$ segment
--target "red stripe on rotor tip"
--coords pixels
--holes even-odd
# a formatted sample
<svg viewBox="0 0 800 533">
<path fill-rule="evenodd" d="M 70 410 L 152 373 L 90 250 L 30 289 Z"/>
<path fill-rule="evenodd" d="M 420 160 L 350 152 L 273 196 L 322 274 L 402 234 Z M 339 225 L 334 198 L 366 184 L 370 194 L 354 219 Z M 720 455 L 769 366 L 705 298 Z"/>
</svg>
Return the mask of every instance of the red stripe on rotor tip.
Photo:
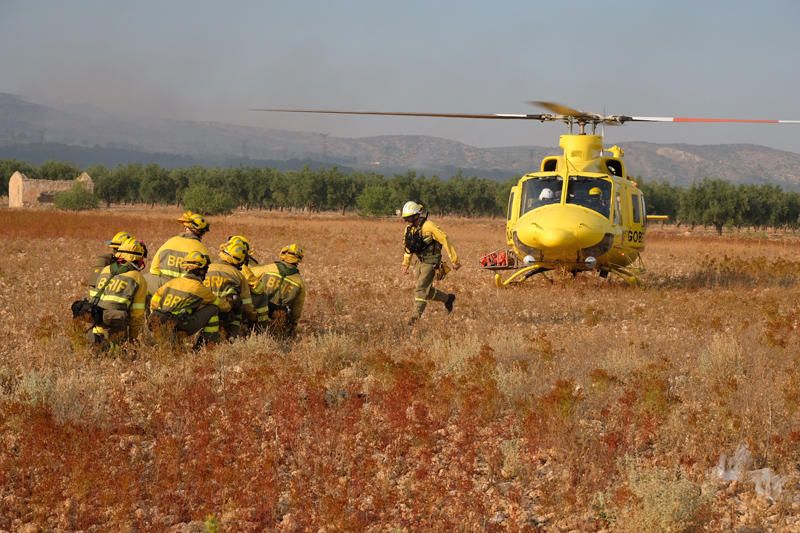
<svg viewBox="0 0 800 533">
<path fill-rule="evenodd" d="M 732 119 L 710 118 L 675 117 L 672 121 L 677 122 L 702 123 L 765 123 L 776 124 L 780 122 L 777 120 L 769 120 L 747 119 Z"/>
</svg>

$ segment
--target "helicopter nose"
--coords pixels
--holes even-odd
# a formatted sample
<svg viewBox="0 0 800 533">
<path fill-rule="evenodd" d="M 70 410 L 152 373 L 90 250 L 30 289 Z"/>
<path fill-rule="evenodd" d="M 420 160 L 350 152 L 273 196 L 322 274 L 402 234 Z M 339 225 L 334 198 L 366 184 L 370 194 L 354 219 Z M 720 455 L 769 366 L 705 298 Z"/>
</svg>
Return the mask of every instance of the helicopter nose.
<svg viewBox="0 0 800 533">
<path fill-rule="evenodd" d="M 576 240 L 575 234 L 565 229 L 559 228 L 551 228 L 540 232 L 536 237 L 544 248 L 560 248 L 572 246 Z"/>
<path fill-rule="evenodd" d="M 573 260 L 581 249 L 593 246 L 600 242 L 608 231 L 608 220 L 577 206 L 567 205 L 554 205 L 531 213 L 525 219 L 520 221 L 516 229 L 516 237 L 520 244 L 541 251 L 545 258 L 552 260 Z"/>
</svg>

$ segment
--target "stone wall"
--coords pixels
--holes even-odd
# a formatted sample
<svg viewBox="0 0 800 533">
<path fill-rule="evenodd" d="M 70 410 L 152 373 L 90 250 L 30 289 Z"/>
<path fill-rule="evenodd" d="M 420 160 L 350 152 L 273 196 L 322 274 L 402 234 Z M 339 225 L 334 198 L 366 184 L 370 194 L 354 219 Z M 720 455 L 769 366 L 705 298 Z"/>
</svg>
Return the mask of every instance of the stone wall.
<svg viewBox="0 0 800 533">
<path fill-rule="evenodd" d="M 76 182 L 81 183 L 88 191 L 92 192 L 94 186 L 92 178 L 85 172 L 74 180 L 47 180 L 27 178 L 23 173 L 17 171 L 11 177 L 9 183 L 9 208 L 34 207 L 53 204 L 55 193 L 70 190 Z"/>
</svg>

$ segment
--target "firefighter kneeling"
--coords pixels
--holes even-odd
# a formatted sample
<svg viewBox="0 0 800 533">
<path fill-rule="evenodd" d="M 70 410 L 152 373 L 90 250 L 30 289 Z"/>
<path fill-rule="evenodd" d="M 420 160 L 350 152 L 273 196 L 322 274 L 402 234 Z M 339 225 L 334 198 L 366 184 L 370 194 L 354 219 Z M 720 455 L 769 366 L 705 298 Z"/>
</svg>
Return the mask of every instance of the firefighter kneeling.
<svg viewBox="0 0 800 533">
<path fill-rule="evenodd" d="M 98 276 L 97 287 L 90 289 L 90 303 L 96 307 L 95 320 L 91 333 L 92 341 L 106 350 L 118 342 L 137 340 L 143 328 L 147 293 L 147 284 L 141 272 L 144 268 L 147 251 L 146 246 L 141 241 L 131 238 L 121 243 L 114 255 L 114 262 L 102 270 Z"/>
<path fill-rule="evenodd" d="M 149 324 L 150 328 L 157 337 L 167 335 L 173 340 L 177 332 L 189 336 L 202 330 L 194 346 L 195 349 L 218 342 L 219 338 L 219 313 L 231 311 L 227 301 L 222 301 L 213 294 L 210 289 L 203 284 L 210 262 L 209 257 L 201 252 L 193 251 L 188 254 L 181 264 L 181 268 L 185 273 L 183 277 L 172 279 L 158 289 L 152 299 L 150 306 L 152 312 Z"/>
<path fill-rule="evenodd" d="M 258 287 L 257 292 L 263 292 L 266 296 L 268 308 L 268 330 L 273 334 L 281 336 L 293 336 L 303 310 L 306 290 L 304 281 L 299 272 L 298 265 L 302 260 L 304 255 L 302 248 L 296 244 L 291 244 L 281 248 L 279 260 L 269 264 L 256 266 L 252 269 L 253 273 L 258 279 Z"/>
<path fill-rule="evenodd" d="M 204 283 L 221 301 L 225 301 L 231 309 L 220 316 L 220 326 L 229 340 L 239 336 L 243 315 L 251 322 L 256 322 L 257 318 L 253 306 L 249 284 L 242 272 L 242 268 L 248 258 L 248 252 L 244 245 L 234 242 L 230 242 L 219 251 L 219 261 L 212 263 L 207 273 Z"/>
</svg>

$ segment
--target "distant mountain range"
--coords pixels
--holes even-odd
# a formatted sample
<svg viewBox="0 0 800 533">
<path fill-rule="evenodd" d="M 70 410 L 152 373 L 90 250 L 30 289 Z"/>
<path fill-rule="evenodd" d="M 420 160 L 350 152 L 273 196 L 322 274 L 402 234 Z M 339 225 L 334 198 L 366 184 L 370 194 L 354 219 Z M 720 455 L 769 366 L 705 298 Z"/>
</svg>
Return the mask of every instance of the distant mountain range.
<svg viewBox="0 0 800 533">
<path fill-rule="evenodd" d="M 127 163 L 156 163 L 168 167 L 197 165 L 235 165 L 270 166 L 284 169 L 335 165 L 345 170 L 357 169 L 389 174 L 414 170 L 422 174 L 449 177 L 457 172 L 496 179 L 506 179 L 532 170 L 532 163 L 557 152 L 554 148 L 527 146 L 480 148 L 437 137 L 409 135 L 393 135 L 358 138 L 341 138 L 327 135 L 208 122 L 199 122 L 115 114 L 84 106 L 56 107 L 33 103 L 15 95 L 0 93 L 0 159 L 15 158 L 38 164 L 49 159 L 71 161 L 81 166 L 99 163 L 111 166 Z M 630 173 L 648 180 L 657 180 L 682 185 L 707 177 L 722 178 L 735 183 L 770 183 L 794 190 L 800 189 L 800 154 L 749 144 L 721 145 L 659 144 L 640 142 L 624 143 L 626 165 Z"/>
</svg>

